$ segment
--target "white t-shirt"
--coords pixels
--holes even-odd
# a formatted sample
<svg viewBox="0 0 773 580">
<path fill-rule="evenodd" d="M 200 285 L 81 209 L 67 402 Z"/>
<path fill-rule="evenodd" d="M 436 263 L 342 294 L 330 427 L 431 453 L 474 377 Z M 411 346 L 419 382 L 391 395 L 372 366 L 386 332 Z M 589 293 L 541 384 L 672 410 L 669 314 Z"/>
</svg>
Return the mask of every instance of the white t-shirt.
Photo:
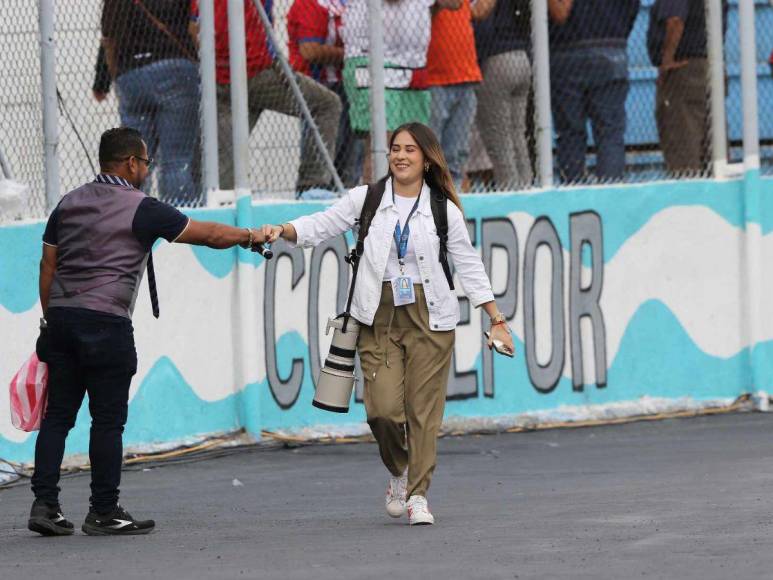
<svg viewBox="0 0 773 580">
<path fill-rule="evenodd" d="M 421 284 L 421 277 L 415 251 L 415 243 L 413 243 L 413 232 L 410 230 L 406 254 L 404 258 L 405 265 L 404 274 L 411 277 L 414 284 Z M 407 197 L 394 195 L 395 206 L 399 213 L 399 221 L 401 232 L 405 229 L 405 225 L 409 215 L 417 200 L 417 197 Z M 384 281 L 389 281 L 393 278 L 401 275 L 397 252 L 397 245 L 393 237 L 390 252 L 384 276 Z M 410 221 L 415 220 L 416 211 Z"/>
<path fill-rule="evenodd" d="M 431 16 L 430 9 L 436 0 L 383 0 L 382 5 L 382 13 L 384 52 L 385 61 L 389 64 L 407 68 L 424 68 L 426 64 L 426 57 L 431 35 Z M 342 19 L 342 33 L 346 58 L 367 56 L 369 44 L 369 21 L 367 0 L 348 0 Z"/>
</svg>

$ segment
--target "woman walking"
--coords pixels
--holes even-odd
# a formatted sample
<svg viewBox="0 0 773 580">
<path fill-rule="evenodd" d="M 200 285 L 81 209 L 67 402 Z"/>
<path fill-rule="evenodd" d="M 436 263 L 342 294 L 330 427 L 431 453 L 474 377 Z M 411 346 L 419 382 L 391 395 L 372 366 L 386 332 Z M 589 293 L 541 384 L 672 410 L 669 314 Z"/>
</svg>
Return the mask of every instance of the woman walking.
<svg viewBox="0 0 773 580">
<path fill-rule="evenodd" d="M 390 142 L 389 167 L 383 197 L 368 231 L 350 313 L 362 326 L 357 344 L 365 380 L 365 403 L 368 422 L 379 446 L 380 456 L 390 475 L 385 501 L 388 515 L 399 518 L 407 511 L 410 525 L 435 523 L 426 499 L 436 461 L 436 442 L 442 420 L 450 367 L 460 306 L 438 259 L 440 244 L 431 207 L 431 195 L 442 194 L 446 199 L 448 227 L 447 249 L 463 289 L 474 306 L 484 308 L 491 318 L 490 348 L 494 340 L 502 341 L 510 354 L 515 348 L 504 317 L 498 310 L 480 257 L 470 241 L 460 203 L 438 139 L 426 125 L 410 122 L 395 129 Z M 264 226 L 267 242 L 281 238 L 299 246 L 312 247 L 351 229 L 361 214 L 368 186 L 356 187 L 327 210 L 302 217 L 280 226 Z"/>
</svg>

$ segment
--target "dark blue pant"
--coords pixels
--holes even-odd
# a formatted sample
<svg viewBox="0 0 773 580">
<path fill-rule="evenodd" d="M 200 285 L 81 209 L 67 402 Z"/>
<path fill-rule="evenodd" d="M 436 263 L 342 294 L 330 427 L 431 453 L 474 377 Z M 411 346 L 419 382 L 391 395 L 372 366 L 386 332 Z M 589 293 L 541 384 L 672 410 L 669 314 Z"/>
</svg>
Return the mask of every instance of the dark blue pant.
<svg viewBox="0 0 773 580">
<path fill-rule="evenodd" d="M 49 366 L 48 403 L 36 444 L 35 455 L 35 470 L 32 479 L 32 489 L 37 499 L 52 503 L 58 503 L 60 470 L 67 435 L 74 424 L 85 394 L 89 394 L 89 408 L 92 419 L 89 452 L 91 467 L 91 505 L 97 512 L 112 511 L 118 501 L 123 451 L 122 442 L 123 429 L 127 418 L 129 387 L 137 365 L 132 323 L 126 318 L 77 308 L 50 308 L 47 313 L 49 332 L 46 358 Z"/>
<path fill-rule="evenodd" d="M 551 95 L 553 116 L 557 141 L 558 166 L 563 181 L 571 182 L 585 178 L 585 160 L 588 141 L 587 124 L 589 120 L 597 152 L 596 176 L 601 180 L 615 180 L 623 178 L 625 166 L 625 141 L 626 115 L 625 106 L 628 90 L 628 62 L 625 47 L 587 47 L 552 51 L 550 64 L 551 70 Z"/>
</svg>

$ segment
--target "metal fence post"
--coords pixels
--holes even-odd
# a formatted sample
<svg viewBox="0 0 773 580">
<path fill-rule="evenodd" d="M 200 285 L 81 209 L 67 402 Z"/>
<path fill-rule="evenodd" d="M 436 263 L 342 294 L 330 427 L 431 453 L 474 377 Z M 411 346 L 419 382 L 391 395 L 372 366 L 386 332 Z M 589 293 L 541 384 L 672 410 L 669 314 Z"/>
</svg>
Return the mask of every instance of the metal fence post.
<svg viewBox="0 0 773 580">
<path fill-rule="evenodd" d="M 245 0 L 228 0 L 228 12 L 231 94 L 231 107 L 233 134 L 234 183 L 236 202 L 236 226 L 247 228 L 252 226 L 252 202 L 248 179 L 248 149 L 249 129 L 245 31 Z M 236 350 L 237 388 L 241 388 L 257 377 L 258 343 L 255 280 L 255 269 L 249 250 L 239 248 L 236 255 L 237 265 L 238 308 L 235 324 L 238 330 L 238 345 Z M 245 413 L 245 428 L 257 438 L 260 434 L 260 417 L 256 414 Z"/>
<path fill-rule="evenodd" d="M 739 15 L 741 62 L 741 76 L 743 111 L 743 133 L 744 163 L 746 171 L 760 168 L 759 151 L 759 136 L 757 92 L 757 70 L 755 35 L 755 11 L 754 0 L 739 0 Z"/>
<path fill-rule="evenodd" d="M 199 29 L 201 93 L 202 167 L 202 183 L 207 200 L 211 193 L 219 189 L 218 138 L 217 121 L 216 66 L 215 57 L 215 43 L 214 0 L 201 0 L 199 4 L 200 18 Z"/>
<path fill-rule="evenodd" d="M 388 171 L 386 134 L 387 130 L 385 99 L 384 58 L 383 28 L 382 21 L 382 0 L 368 0 L 369 26 L 369 60 L 371 112 L 371 154 L 374 181 L 386 175 Z"/>
<path fill-rule="evenodd" d="M 761 388 L 765 377 L 762 373 L 765 369 L 758 362 L 755 347 L 765 339 L 761 321 L 763 317 L 763 273 L 766 267 L 762 246 L 761 220 L 763 219 L 762 190 L 759 180 L 759 139 L 757 93 L 757 70 L 755 39 L 755 11 L 754 0 L 738 0 L 739 16 L 741 75 L 741 86 L 743 111 L 744 186 L 745 240 L 744 263 L 748 295 L 745 304 L 749 336 L 748 340 L 751 362 L 752 389 Z"/>
<path fill-rule="evenodd" d="M 710 91 L 712 154 L 713 176 L 720 177 L 726 174 L 728 161 L 727 148 L 724 51 L 722 0 L 706 0 L 708 47 L 708 54 L 710 73 Z"/>
<path fill-rule="evenodd" d="M 550 86 L 550 62 L 547 0 L 532 0 L 532 35 L 534 70 L 534 87 L 535 109 L 536 114 L 535 127 L 537 147 L 537 163 L 539 179 L 539 185 L 544 188 L 553 187 L 553 162 L 552 139 L 551 103 Z"/>
<path fill-rule="evenodd" d="M 45 175 L 45 192 L 48 211 L 52 211 L 60 199 L 60 187 L 58 154 L 59 138 L 57 93 L 56 80 L 56 61 L 54 36 L 55 30 L 55 0 L 39 0 L 39 32 L 41 56 L 41 75 L 43 118 Z"/>
<path fill-rule="evenodd" d="M 231 108 L 233 141 L 233 157 L 234 185 L 237 201 L 241 195 L 249 194 L 248 171 L 248 141 L 250 133 L 248 111 L 248 92 L 247 83 L 245 25 L 244 17 L 245 5 L 243 0 L 228 0 L 229 45 L 230 63 Z"/>
</svg>

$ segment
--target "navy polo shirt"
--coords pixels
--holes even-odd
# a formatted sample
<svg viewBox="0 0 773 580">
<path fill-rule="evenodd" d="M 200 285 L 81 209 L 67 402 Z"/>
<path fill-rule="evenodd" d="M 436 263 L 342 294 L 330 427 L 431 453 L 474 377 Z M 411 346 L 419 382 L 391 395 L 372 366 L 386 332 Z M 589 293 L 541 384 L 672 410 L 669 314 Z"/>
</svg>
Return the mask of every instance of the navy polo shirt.
<svg viewBox="0 0 773 580">
<path fill-rule="evenodd" d="M 550 42 L 552 48 L 570 48 L 575 46 L 617 44 L 623 46 L 627 41 L 640 8 L 640 0 L 575 0 L 572 7 L 568 20 L 562 25 L 550 22 Z"/>
<path fill-rule="evenodd" d="M 647 46 L 650 59 L 654 66 L 659 66 L 662 62 L 662 49 L 666 31 L 666 21 L 671 18 L 680 18 L 684 24 L 684 33 L 675 54 L 676 61 L 692 58 L 707 58 L 707 39 L 705 5 L 704 0 L 656 0 L 650 10 L 650 21 L 647 38 Z M 728 6 L 727 0 L 722 0 L 723 14 L 723 29 L 726 29 Z"/>
<path fill-rule="evenodd" d="M 108 174 L 99 174 L 94 182 L 85 184 L 64 196 L 50 217 L 43 236 L 44 244 L 57 247 L 57 262 L 50 294 L 49 307 L 63 307 L 80 308 L 131 318 L 138 289 L 153 244 L 159 237 L 172 241 L 182 234 L 189 222 L 188 218 L 174 208 L 147 196 L 120 177 Z"/>
</svg>

